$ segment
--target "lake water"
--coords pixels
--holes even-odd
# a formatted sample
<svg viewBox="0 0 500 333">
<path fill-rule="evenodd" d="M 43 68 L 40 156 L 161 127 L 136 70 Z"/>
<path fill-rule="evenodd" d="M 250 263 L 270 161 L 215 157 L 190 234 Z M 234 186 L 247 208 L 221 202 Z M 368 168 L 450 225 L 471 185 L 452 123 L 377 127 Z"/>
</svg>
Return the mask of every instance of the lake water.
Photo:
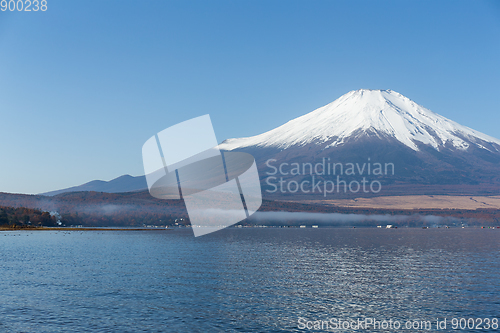
<svg viewBox="0 0 500 333">
<path fill-rule="evenodd" d="M 380 321 L 398 320 L 404 327 L 406 322 L 432 321 L 433 332 L 436 318 L 447 319 L 447 331 L 482 332 L 500 332 L 500 330 L 451 329 L 451 318 L 500 318 L 500 229 L 349 229 L 345 228 L 311 229 L 232 228 L 194 239 L 191 230 L 155 231 L 36 231 L 0 232 L 0 332 L 304 332 L 300 324 L 312 326 L 315 320 L 374 318 Z M 340 329 L 335 332 L 353 332 L 349 329 Z"/>
</svg>

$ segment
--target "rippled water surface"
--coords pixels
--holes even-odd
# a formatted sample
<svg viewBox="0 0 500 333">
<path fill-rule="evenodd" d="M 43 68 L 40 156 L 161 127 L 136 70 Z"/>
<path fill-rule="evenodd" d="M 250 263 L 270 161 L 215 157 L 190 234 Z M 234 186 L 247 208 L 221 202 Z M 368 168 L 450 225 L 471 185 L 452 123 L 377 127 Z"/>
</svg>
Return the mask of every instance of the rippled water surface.
<svg viewBox="0 0 500 333">
<path fill-rule="evenodd" d="M 308 320 L 351 319 L 370 317 L 381 319 L 414 320 L 460 317 L 486 318 L 500 317 L 500 229 L 304 229 L 232 228 L 195 239 L 189 229 L 169 231 L 44 231 L 0 232 L 0 332 L 265 332 L 300 331 L 298 323 L 299 316 Z"/>
</svg>

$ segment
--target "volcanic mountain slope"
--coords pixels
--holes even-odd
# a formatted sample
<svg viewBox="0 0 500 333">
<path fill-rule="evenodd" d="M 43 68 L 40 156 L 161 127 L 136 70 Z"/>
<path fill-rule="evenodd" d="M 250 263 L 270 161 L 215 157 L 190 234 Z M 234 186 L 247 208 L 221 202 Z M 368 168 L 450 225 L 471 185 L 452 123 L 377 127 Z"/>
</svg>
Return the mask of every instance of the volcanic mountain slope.
<svg viewBox="0 0 500 333">
<path fill-rule="evenodd" d="M 274 158 L 273 165 L 284 163 L 319 163 L 325 158 L 332 163 L 351 163 L 360 165 L 374 163 L 394 163 L 394 173 L 374 177 L 385 185 L 383 194 L 414 194 L 421 193 L 434 194 L 459 193 L 470 194 L 497 194 L 500 187 L 500 140 L 461 125 L 435 113 L 419 105 L 405 96 L 391 90 L 370 90 L 362 89 L 347 93 L 331 103 L 268 132 L 252 137 L 225 140 L 219 147 L 224 151 L 246 151 L 255 156 L 263 183 L 271 170 L 266 164 L 267 160 Z M 303 174 L 294 176 L 285 174 L 284 178 L 300 180 L 304 178 Z"/>
<path fill-rule="evenodd" d="M 281 193 L 270 194 L 267 179 L 274 169 L 265 164 L 270 159 L 270 165 L 277 167 L 284 162 L 289 164 L 283 169 L 288 175 L 278 173 L 273 176 L 296 181 L 311 180 L 311 175 L 301 171 L 300 175 L 290 175 L 290 164 L 295 163 L 338 163 L 346 167 L 350 163 L 364 169 L 364 173 L 356 172 L 353 176 L 336 170 L 336 175 L 314 175 L 319 180 L 334 180 L 340 174 L 342 180 L 360 180 L 364 176 L 381 182 L 383 189 L 378 195 L 452 194 L 457 195 L 498 195 L 500 191 L 500 140 L 456 123 L 421 106 L 399 93 L 389 90 L 370 90 L 362 89 L 349 92 L 333 102 L 270 131 L 253 137 L 226 140 L 218 147 L 224 151 L 244 151 L 252 154 L 256 159 L 263 188 L 264 197 L 273 198 L 280 197 Z M 76 187 L 50 192 L 44 195 L 55 195 L 66 192 L 83 191 L 93 191 L 113 193 L 146 190 L 147 186 L 144 176 L 133 177 L 126 175 L 108 182 L 95 181 Z M 376 163 L 395 165 L 381 175 L 365 175 L 369 165 L 374 167 Z M 344 193 L 345 195 L 336 194 L 334 198 L 366 196 L 364 193 Z M 298 192 L 292 197 L 300 197 Z"/>
</svg>

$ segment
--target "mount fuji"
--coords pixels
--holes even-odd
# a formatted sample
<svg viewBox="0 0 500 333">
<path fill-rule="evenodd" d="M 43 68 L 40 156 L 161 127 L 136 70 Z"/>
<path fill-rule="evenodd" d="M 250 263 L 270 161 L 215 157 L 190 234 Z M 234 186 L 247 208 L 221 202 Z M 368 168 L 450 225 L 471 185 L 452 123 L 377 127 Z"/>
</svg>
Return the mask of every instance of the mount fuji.
<svg viewBox="0 0 500 333">
<path fill-rule="evenodd" d="M 388 137 L 393 138 L 415 151 L 420 150 L 419 145 L 424 144 L 439 150 L 446 147 L 466 150 L 472 145 L 498 153 L 500 146 L 500 140 L 491 137 L 461 125 L 437 114 L 421 106 L 404 96 L 391 90 L 370 90 L 363 89 L 349 92 L 333 102 L 314 111 L 290 121 L 275 129 L 253 137 L 227 140 L 219 147 L 228 150 L 253 146 L 266 148 L 271 147 L 285 149 L 314 143 L 325 149 L 341 145 L 350 139 L 366 136 Z"/>
<path fill-rule="evenodd" d="M 252 154 L 256 159 L 263 184 L 270 169 L 266 162 L 272 158 L 274 165 L 297 163 L 315 163 L 327 158 L 332 162 L 360 164 L 369 162 L 394 163 L 394 174 L 384 175 L 376 178 L 385 185 L 382 194 L 498 194 L 500 189 L 500 140 L 461 125 L 427 109 L 393 90 L 374 90 L 362 89 L 349 92 L 331 103 L 263 134 L 251 137 L 225 140 L 218 148 L 227 151 L 244 151 Z M 294 179 L 299 182 L 305 175 L 285 175 L 288 180 Z"/>
<path fill-rule="evenodd" d="M 224 140 L 218 147 L 223 151 L 237 151 L 248 152 L 255 157 L 259 171 L 264 197 L 272 199 L 285 197 L 301 198 L 300 194 L 269 193 L 270 186 L 266 180 L 273 169 L 269 167 L 268 161 L 272 161 L 272 166 L 310 163 L 314 164 L 327 160 L 331 163 L 366 165 L 371 163 L 394 164 L 394 173 L 379 175 L 370 174 L 370 178 L 381 183 L 384 187 L 377 195 L 451 194 L 456 195 L 500 195 L 500 140 L 461 125 L 427 109 L 395 91 L 361 89 L 349 92 L 331 103 L 262 134 L 251 137 Z M 94 191 L 111 193 L 147 190 L 144 176 L 123 176 L 108 182 L 96 181 L 75 187 L 47 193 L 44 195 L 55 195 L 67 192 L 82 191 Z M 287 168 L 286 175 L 274 175 L 289 181 L 311 180 L 310 174 L 291 174 Z M 365 193 L 335 194 L 335 198 L 369 196 Z M 344 175 L 343 180 L 357 180 L 364 175 Z M 316 178 L 323 181 L 335 178 L 316 174 Z M 310 194 L 303 198 L 314 199 Z"/>
</svg>

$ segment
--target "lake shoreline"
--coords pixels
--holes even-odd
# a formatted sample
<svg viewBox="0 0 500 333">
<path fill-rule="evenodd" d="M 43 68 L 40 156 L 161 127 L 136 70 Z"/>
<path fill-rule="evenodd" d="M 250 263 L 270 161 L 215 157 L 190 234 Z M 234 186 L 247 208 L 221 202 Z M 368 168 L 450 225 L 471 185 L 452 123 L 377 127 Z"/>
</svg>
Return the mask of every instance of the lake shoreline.
<svg viewBox="0 0 500 333">
<path fill-rule="evenodd" d="M 76 228 L 68 227 L 18 227 L 14 228 L 4 227 L 0 227 L 0 231 L 139 231 L 162 230 L 173 230 L 166 228 L 117 228 L 95 227 L 84 227 L 80 228 L 80 227 Z"/>
</svg>

